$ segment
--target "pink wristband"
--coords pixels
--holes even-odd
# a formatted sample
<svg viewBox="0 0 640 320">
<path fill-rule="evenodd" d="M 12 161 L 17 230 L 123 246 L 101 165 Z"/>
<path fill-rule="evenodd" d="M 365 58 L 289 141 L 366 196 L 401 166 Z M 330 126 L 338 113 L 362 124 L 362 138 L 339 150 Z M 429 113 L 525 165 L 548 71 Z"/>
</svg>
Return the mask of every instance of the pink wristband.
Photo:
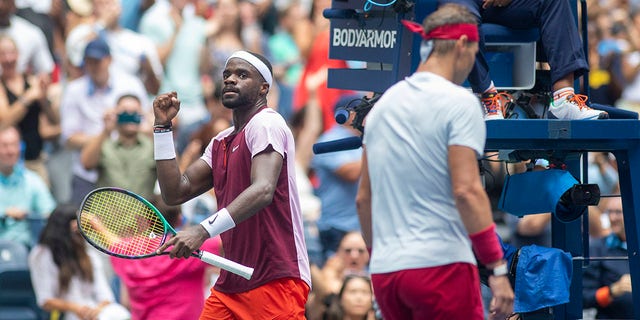
<svg viewBox="0 0 640 320">
<path fill-rule="evenodd" d="M 469 235 L 474 250 L 479 261 L 484 265 L 497 261 L 503 258 L 504 255 L 495 232 L 495 225 L 493 222 L 488 228 L 474 234 Z"/>
</svg>

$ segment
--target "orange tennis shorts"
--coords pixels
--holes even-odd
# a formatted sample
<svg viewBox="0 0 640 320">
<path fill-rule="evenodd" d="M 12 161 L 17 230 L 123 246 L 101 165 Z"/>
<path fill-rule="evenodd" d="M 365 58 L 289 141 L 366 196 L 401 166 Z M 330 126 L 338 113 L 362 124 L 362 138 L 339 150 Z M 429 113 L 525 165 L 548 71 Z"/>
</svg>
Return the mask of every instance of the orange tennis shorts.
<svg viewBox="0 0 640 320">
<path fill-rule="evenodd" d="M 246 292 L 231 294 L 221 292 L 211 288 L 211 295 L 207 298 L 202 312 L 200 316 L 200 320 L 236 319 L 305 319 L 305 306 L 310 289 L 308 285 L 303 280 L 295 278 L 282 278 L 267 283 L 261 286 Z"/>
</svg>

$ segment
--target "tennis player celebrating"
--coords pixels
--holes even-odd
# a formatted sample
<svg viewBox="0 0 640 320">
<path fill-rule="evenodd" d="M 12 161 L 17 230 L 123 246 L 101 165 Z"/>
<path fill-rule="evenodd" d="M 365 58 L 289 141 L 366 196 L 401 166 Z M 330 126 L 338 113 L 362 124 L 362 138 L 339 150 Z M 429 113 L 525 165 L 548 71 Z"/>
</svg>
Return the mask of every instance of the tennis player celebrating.
<svg viewBox="0 0 640 320">
<path fill-rule="evenodd" d="M 504 319 L 511 314 L 514 295 L 507 277 L 506 263 L 496 235 L 489 202 L 480 180 L 477 159 L 483 152 L 486 132 L 479 99 L 460 86 L 471 70 L 478 47 L 477 21 L 464 7 L 446 4 L 427 17 L 422 25 L 409 23 L 423 38 L 420 51 L 422 60 L 415 73 L 387 90 L 368 115 L 364 137 L 365 148 L 361 182 L 357 202 L 363 232 L 368 245 L 373 245 L 370 267 L 375 295 L 385 320 L 430 319 L 464 320 L 483 319 L 479 277 L 473 250 L 480 261 L 495 273 L 488 279 L 493 295 L 489 314 L 491 319 Z"/>
<path fill-rule="evenodd" d="M 162 251 L 172 245 L 170 257 L 188 257 L 208 238 L 220 234 L 226 258 L 254 268 L 253 278 L 248 280 L 223 270 L 204 306 L 200 319 L 304 319 L 304 307 L 311 284 L 308 258 L 305 243 L 294 169 L 294 139 L 285 121 L 276 111 L 267 107 L 266 96 L 273 81 L 271 64 L 263 56 L 244 51 L 237 51 L 227 60 L 223 74 L 222 102 L 225 107 L 233 110 L 233 126 L 223 131 L 212 139 L 201 158 L 181 173 L 176 160 L 170 123 L 179 111 L 180 103 L 175 92 L 158 95 L 153 104 L 155 119 L 154 136 L 158 178 L 164 201 L 173 205 L 182 203 L 214 187 L 219 210 L 197 225 L 185 228 L 158 249 Z"/>
</svg>

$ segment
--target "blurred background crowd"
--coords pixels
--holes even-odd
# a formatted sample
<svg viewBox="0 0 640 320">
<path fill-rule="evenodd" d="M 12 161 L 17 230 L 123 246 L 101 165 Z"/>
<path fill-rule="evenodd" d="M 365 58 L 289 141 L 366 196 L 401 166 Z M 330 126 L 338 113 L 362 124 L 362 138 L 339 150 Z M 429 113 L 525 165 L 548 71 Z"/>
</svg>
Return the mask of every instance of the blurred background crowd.
<svg viewBox="0 0 640 320">
<path fill-rule="evenodd" d="M 181 169 L 199 158 L 210 139 L 231 124 L 231 112 L 220 104 L 221 75 L 228 55 L 241 49 L 263 54 L 272 61 L 275 81 L 267 101 L 289 122 L 296 138 L 298 178 L 314 284 L 308 310 L 309 319 L 377 318 L 367 275 L 368 252 L 360 235 L 354 198 L 360 173 L 360 149 L 325 155 L 313 155 L 312 144 L 359 134 L 346 123 L 338 126 L 334 119 L 334 110 L 369 93 L 327 88 L 327 68 L 344 67 L 354 62 L 328 60 L 330 22 L 322 16 L 322 10 L 331 6 L 331 0 L 0 0 L 0 240 L 18 243 L 30 251 L 30 269 L 43 271 L 31 276 L 40 306 L 48 312 L 66 310 L 66 319 L 92 319 L 115 300 L 137 317 L 136 300 L 121 279 L 131 277 L 119 273 L 108 259 L 94 253 L 73 237 L 74 227 L 61 240 L 41 230 L 69 225 L 68 204 L 78 206 L 88 191 L 101 186 L 123 187 L 158 203 L 151 131 L 153 117 L 150 104 L 156 94 L 176 90 L 182 107 L 173 127 Z M 590 101 L 640 112 L 640 0 L 587 0 L 589 23 Z M 519 219 L 494 209 L 503 239 L 518 246 L 528 244 L 550 245 L 550 214 L 534 215 Z M 616 162 L 610 153 L 589 154 L 589 182 L 599 184 L 603 194 L 618 194 Z M 177 208 L 167 208 L 177 226 L 199 222 L 217 209 L 213 192 L 209 192 Z M 593 239 L 607 236 L 611 228 L 606 208 L 592 207 Z M 504 164 L 489 163 L 493 178 L 486 181 L 495 207 L 506 170 Z M 204 291 L 215 278 L 215 272 L 198 272 Z M 56 299 L 69 302 L 57 304 Z"/>
</svg>

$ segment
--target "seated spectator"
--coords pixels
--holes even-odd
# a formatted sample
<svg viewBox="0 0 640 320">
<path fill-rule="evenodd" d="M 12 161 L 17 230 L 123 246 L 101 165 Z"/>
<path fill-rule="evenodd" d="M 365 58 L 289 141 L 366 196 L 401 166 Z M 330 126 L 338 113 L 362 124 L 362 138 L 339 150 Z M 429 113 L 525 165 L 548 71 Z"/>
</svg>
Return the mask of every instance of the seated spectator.
<svg viewBox="0 0 640 320">
<path fill-rule="evenodd" d="M 203 308 L 205 296 L 205 289 L 209 289 L 212 282 L 211 275 L 220 273 L 218 269 L 196 259 L 171 259 L 166 255 L 162 255 L 145 259 L 133 260 L 110 257 L 113 268 L 124 284 L 122 296 L 131 309 L 132 320 L 147 319 L 187 320 L 194 320 L 198 319 Z M 150 199 L 170 224 L 179 230 L 182 223 L 182 214 L 179 206 L 172 206 L 166 205 L 159 195 Z M 201 249 L 215 254 L 219 254 L 221 244 L 219 236 L 205 240 Z"/>
<path fill-rule="evenodd" d="M 156 166 L 153 157 L 153 143 L 150 137 L 141 132 L 142 108 L 140 101 L 136 96 L 127 94 L 120 97 L 114 110 L 106 111 L 104 118 L 104 128 L 102 132 L 91 139 L 82 149 L 80 161 L 86 170 L 97 169 L 98 173 L 97 187 L 103 187 L 110 186 L 123 188 L 147 198 L 153 195 L 156 179 Z M 117 138 L 112 139 L 113 132 L 117 132 Z"/>
<path fill-rule="evenodd" d="M 322 269 L 315 265 L 311 265 L 311 270 L 313 289 L 307 304 L 307 317 L 310 319 L 321 319 L 326 308 L 329 304 L 332 296 L 338 294 L 343 285 L 344 279 L 350 275 L 368 275 L 368 270 L 369 254 L 362 236 L 359 231 L 353 231 L 347 233 L 341 240 L 336 254 L 327 261 Z"/>
<path fill-rule="evenodd" d="M 371 320 L 376 319 L 373 307 L 373 292 L 370 277 L 363 275 L 350 275 L 345 278 L 338 294 L 334 296 L 325 313 L 322 320 L 354 320 L 358 319 L 365 320 Z"/>
<path fill-rule="evenodd" d="M 597 319 L 635 319 L 633 312 L 632 289 L 629 265 L 627 260 L 602 260 L 598 261 L 590 261 L 583 273 L 583 308 L 597 308 Z M 591 241 L 589 249 L 591 257 L 627 257 L 628 253 L 622 203 L 621 197 L 607 199 L 604 212 L 610 220 L 611 232 L 608 236 Z"/>
<path fill-rule="evenodd" d="M 29 219 L 43 219 L 47 218 L 56 205 L 52 195 L 41 177 L 34 172 L 25 168 L 21 158 L 21 140 L 19 130 L 14 127 L 0 128 L 0 239 L 6 239 L 19 242 L 29 247 L 35 242 L 29 224 Z"/>
<path fill-rule="evenodd" d="M 577 119 L 597 119 L 608 118 L 608 114 L 604 111 L 591 109 L 586 104 L 587 96 L 574 93 L 574 79 L 583 75 L 588 71 L 589 66 L 586 59 L 576 24 L 568 1 L 545 0 L 541 1 L 513 0 L 439 0 L 439 5 L 447 3 L 457 3 L 466 6 L 482 23 L 493 23 L 516 29 L 539 28 L 542 42 L 551 70 L 551 79 L 553 94 L 553 100 L 547 112 L 547 118 L 572 120 Z M 483 53 L 484 43 L 482 34 L 480 40 L 481 49 L 477 53 L 474 66 L 468 77 L 469 82 L 474 92 L 482 95 L 482 101 L 486 112 L 485 119 L 504 119 L 504 108 L 507 101 L 505 94 L 499 94 L 489 74 L 489 67 Z"/>
<path fill-rule="evenodd" d="M 78 230 L 77 217 L 77 207 L 70 205 L 63 205 L 54 210 L 38 241 L 38 245 L 33 248 L 29 256 L 29 264 L 33 286 L 36 294 L 38 305 L 43 309 L 50 312 L 56 310 L 62 312 L 65 320 L 93 320 L 100 319 L 121 320 L 130 319 L 129 312 L 123 307 L 115 302 L 113 293 L 108 284 L 98 252 L 90 248 Z"/>
</svg>

